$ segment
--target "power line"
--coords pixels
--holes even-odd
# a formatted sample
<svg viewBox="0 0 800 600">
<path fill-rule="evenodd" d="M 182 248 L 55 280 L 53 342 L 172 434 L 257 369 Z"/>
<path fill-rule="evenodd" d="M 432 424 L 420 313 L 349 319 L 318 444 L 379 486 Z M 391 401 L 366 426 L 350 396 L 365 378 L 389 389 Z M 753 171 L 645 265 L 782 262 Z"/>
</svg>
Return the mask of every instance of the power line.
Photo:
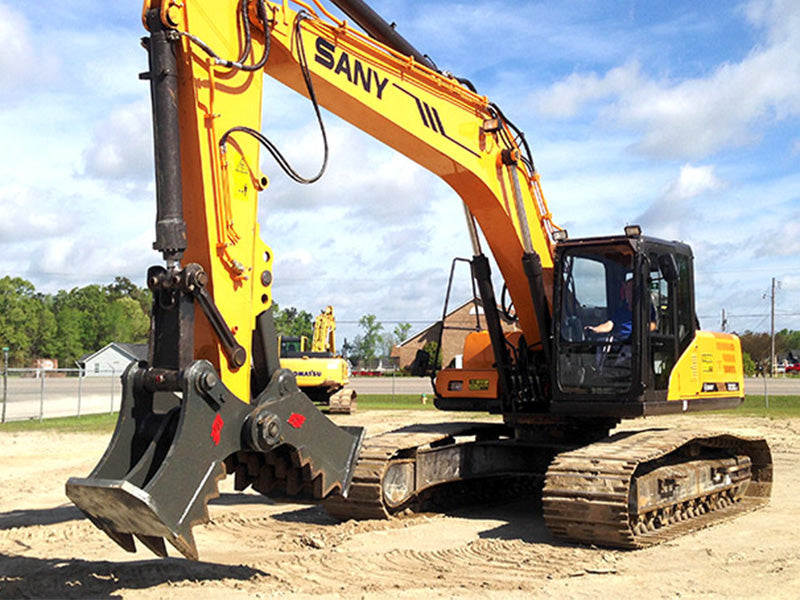
<svg viewBox="0 0 800 600">
<path fill-rule="evenodd" d="M 775 265 L 768 267 L 735 268 L 727 269 L 698 269 L 694 272 L 698 274 L 721 274 L 730 273 L 753 272 L 762 272 L 766 271 L 773 272 L 777 270 L 782 271 L 796 271 L 800 270 L 800 267 L 795 267 L 789 266 L 776 269 Z"/>
<path fill-rule="evenodd" d="M 390 323 L 397 324 L 401 323 L 420 324 L 429 324 L 438 321 L 441 317 L 437 317 L 429 320 L 411 320 L 397 319 L 399 320 L 391 319 L 382 319 L 378 318 L 377 321 L 381 323 Z M 360 320 L 344 320 L 336 319 L 337 324 L 359 324 Z"/>
<path fill-rule="evenodd" d="M 730 319 L 731 318 L 759 318 L 769 316 L 769 313 L 745 314 L 732 314 L 726 312 L 726 317 Z M 800 316 L 800 312 L 785 312 L 775 311 L 775 317 Z M 716 318 L 720 315 L 698 315 L 698 318 L 709 319 Z"/>
</svg>

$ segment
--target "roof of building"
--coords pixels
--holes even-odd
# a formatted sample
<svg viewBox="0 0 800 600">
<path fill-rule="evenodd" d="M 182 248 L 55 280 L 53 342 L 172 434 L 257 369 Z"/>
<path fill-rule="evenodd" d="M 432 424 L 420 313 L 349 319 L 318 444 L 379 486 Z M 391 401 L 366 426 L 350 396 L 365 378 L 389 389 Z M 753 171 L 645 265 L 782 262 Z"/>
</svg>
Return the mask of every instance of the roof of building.
<svg viewBox="0 0 800 600">
<path fill-rule="evenodd" d="M 88 353 L 80 358 L 78 362 L 81 364 L 85 364 L 86 362 L 107 349 L 112 347 L 124 355 L 129 356 L 131 360 L 144 360 L 147 358 L 148 348 L 148 344 L 135 344 L 111 342 L 102 348 L 92 353 Z"/>
<path fill-rule="evenodd" d="M 409 343 L 423 335 L 435 327 L 438 326 L 441 321 L 436 321 L 410 335 L 402 342 L 395 347 L 401 347 Z M 447 313 L 445 320 L 469 305 L 477 303 L 480 315 L 483 315 L 483 307 L 480 298 L 476 298 L 474 299 L 470 299 L 462 303 Z M 506 320 L 506 319 L 501 311 L 500 316 L 502 320 Z"/>
</svg>

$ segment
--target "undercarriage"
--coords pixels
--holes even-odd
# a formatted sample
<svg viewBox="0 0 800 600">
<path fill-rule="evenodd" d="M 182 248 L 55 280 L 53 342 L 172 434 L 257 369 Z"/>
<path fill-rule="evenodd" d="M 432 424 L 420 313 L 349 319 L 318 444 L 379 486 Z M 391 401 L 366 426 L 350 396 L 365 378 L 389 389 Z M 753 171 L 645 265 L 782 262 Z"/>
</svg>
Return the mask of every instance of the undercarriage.
<svg viewBox="0 0 800 600">
<path fill-rule="evenodd" d="M 580 447 L 529 432 L 530 441 L 521 441 L 509 428 L 499 424 L 451 423 L 407 427 L 368 439 L 364 443 L 347 498 L 337 494 L 325 503 L 328 513 L 342 519 L 387 518 L 409 512 L 445 510 L 455 504 L 478 503 L 509 498 L 526 491 L 541 493 L 545 521 L 553 536 L 575 542 L 622 548 L 637 548 L 659 543 L 760 507 L 768 501 L 772 478 L 771 454 L 764 439 L 721 434 L 653 429 L 619 433 Z"/>
</svg>

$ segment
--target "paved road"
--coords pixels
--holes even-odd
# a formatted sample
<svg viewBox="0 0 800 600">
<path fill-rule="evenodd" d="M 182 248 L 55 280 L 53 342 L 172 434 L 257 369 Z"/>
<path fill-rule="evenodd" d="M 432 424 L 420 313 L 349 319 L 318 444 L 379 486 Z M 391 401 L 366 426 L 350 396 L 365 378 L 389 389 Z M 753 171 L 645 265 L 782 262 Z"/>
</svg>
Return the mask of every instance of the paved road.
<svg viewBox="0 0 800 600">
<path fill-rule="evenodd" d="M 6 421 L 80 415 L 110 412 L 119 409 L 121 394 L 121 385 L 119 377 L 103 376 L 99 377 L 84 377 L 81 381 L 76 377 L 47 377 L 43 380 L 31 377 L 9 377 L 5 417 Z M 430 378 L 389 377 L 356 377 L 351 380 L 351 386 L 360 394 L 411 394 L 415 395 L 432 394 Z"/>
<path fill-rule="evenodd" d="M 112 412 L 119 409 L 121 394 L 121 384 L 118 376 L 85 377 L 81 379 L 77 377 L 48 376 L 43 379 L 31 377 L 8 377 L 7 402 L 5 408 L 5 417 L 7 421 L 28 419 L 41 417 L 48 418 L 63 416 L 75 416 L 79 414 L 95 414 L 105 412 Z"/>
<path fill-rule="evenodd" d="M 78 414 L 96 414 L 119 409 L 121 390 L 119 377 L 85 377 L 80 383 L 77 377 L 62 377 L 46 378 L 43 385 L 41 379 L 10 377 L 8 381 L 8 400 L 5 410 L 7 421 L 63 416 L 74 416 Z M 353 377 L 350 386 L 360 394 L 394 394 L 433 395 L 430 378 L 395 377 Z M 766 379 L 767 390 L 770 396 L 789 395 L 800 395 L 800 377 Z M 745 392 L 752 395 L 763 395 L 765 380 L 761 378 L 749 378 L 745 380 Z"/>
<path fill-rule="evenodd" d="M 783 378 L 779 377 L 774 379 L 766 378 L 745 378 L 745 393 L 753 395 L 760 395 L 764 394 L 766 381 L 767 392 L 771 395 L 800 395 L 800 377 L 787 377 Z"/>
<path fill-rule="evenodd" d="M 351 386 L 360 394 L 392 394 L 393 385 L 396 394 L 430 394 L 432 390 L 429 378 L 421 378 L 399 377 L 393 379 L 389 377 L 356 377 L 351 379 Z M 767 388 L 770 395 L 800 395 L 800 377 L 766 379 Z M 765 378 L 745 378 L 745 390 L 747 394 L 759 395 L 764 393 Z"/>
<path fill-rule="evenodd" d="M 352 377 L 349 387 L 355 389 L 358 394 L 411 394 L 420 395 L 424 393 L 429 395 L 432 394 L 432 387 L 430 378 L 424 377 Z"/>
</svg>

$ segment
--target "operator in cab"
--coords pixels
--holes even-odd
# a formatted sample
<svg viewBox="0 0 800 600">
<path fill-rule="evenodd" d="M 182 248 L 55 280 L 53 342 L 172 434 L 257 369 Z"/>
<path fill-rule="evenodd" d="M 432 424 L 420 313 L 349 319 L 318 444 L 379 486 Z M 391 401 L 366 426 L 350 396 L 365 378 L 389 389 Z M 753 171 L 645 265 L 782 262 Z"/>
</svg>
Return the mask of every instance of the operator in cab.
<svg viewBox="0 0 800 600">
<path fill-rule="evenodd" d="M 626 339 L 630 337 L 632 332 L 632 317 L 633 279 L 628 279 L 621 284 L 620 289 L 620 294 L 624 301 L 617 309 L 613 311 L 608 320 L 595 326 L 590 325 L 585 327 L 586 330 L 596 334 L 612 334 L 614 339 Z"/>
</svg>

